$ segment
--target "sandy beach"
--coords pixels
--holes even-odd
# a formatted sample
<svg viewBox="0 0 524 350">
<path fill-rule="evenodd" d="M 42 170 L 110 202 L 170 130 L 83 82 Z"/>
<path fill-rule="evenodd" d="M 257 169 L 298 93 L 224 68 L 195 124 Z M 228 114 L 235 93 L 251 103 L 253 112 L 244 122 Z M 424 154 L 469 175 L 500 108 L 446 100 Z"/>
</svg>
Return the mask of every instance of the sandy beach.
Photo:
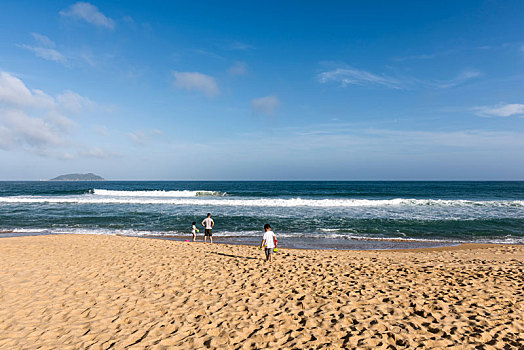
<svg viewBox="0 0 524 350">
<path fill-rule="evenodd" d="M 340 348 L 379 349 L 424 348 L 495 349 L 524 347 L 524 246 L 466 245 L 454 248 L 405 251 L 354 251 L 280 250 L 271 266 L 263 261 L 263 253 L 254 247 L 195 243 L 114 236 L 80 235 L 50 235 L 0 239 L 0 349 L 7 349 L 167 349 L 174 348 L 267 349 L 335 349 Z"/>
</svg>

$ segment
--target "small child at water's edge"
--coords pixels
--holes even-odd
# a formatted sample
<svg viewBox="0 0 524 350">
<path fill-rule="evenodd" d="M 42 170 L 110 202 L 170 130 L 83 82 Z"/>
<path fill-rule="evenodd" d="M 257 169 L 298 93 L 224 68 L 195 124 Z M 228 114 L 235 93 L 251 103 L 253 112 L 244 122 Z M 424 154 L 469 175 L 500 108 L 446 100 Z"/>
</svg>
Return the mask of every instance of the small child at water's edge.
<svg viewBox="0 0 524 350">
<path fill-rule="evenodd" d="M 193 222 L 192 224 L 192 228 L 193 242 L 197 241 L 196 240 L 196 232 L 198 232 L 199 231 L 196 226 L 196 222 Z"/>
<path fill-rule="evenodd" d="M 272 262 L 272 257 L 274 250 L 276 247 L 275 243 L 276 239 L 275 233 L 271 230 L 271 226 L 269 224 L 265 224 L 264 227 L 264 234 L 259 248 L 261 249 L 263 246 L 265 249 L 266 261 Z"/>
</svg>

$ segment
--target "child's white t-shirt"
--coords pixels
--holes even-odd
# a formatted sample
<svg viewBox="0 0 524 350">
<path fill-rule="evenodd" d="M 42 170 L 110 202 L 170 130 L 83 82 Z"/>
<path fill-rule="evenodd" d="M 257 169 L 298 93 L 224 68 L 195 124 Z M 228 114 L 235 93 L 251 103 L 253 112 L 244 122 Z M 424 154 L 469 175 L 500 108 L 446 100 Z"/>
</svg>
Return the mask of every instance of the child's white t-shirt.
<svg viewBox="0 0 524 350">
<path fill-rule="evenodd" d="M 274 241 L 275 235 L 275 233 L 274 232 L 270 230 L 271 231 L 266 231 L 263 236 L 264 241 L 265 239 L 266 248 L 270 249 L 274 249 L 275 247 Z"/>
<path fill-rule="evenodd" d="M 197 228 L 196 225 L 192 225 L 192 233 L 196 233 Z"/>
</svg>

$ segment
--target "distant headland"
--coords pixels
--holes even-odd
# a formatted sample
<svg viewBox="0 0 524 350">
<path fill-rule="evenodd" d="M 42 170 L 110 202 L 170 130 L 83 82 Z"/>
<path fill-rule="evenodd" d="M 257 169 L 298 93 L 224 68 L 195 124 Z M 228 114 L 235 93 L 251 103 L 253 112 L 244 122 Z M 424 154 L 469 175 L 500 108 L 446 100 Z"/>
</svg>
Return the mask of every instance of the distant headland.
<svg viewBox="0 0 524 350">
<path fill-rule="evenodd" d="M 69 174 L 61 175 L 49 180 L 50 181 L 105 181 L 105 179 L 97 175 L 92 173 L 82 174 L 74 173 L 76 174 Z"/>
</svg>

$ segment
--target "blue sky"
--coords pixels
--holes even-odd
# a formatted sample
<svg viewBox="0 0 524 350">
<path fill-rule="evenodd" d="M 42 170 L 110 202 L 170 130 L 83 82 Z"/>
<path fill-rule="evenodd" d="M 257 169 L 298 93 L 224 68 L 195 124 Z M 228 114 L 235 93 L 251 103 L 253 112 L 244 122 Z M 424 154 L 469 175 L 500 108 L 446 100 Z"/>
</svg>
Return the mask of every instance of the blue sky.
<svg viewBox="0 0 524 350">
<path fill-rule="evenodd" d="M 50 178 L 63 173 L 94 172 L 108 179 L 134 180 L 287 180 L 316 179 L 339 180 L 524 180 L 524 1 L 266 1 L 262 2 L 238 1 L 89 1 L 4 1 L 0 4 L 0 180 L 26 180 Z"/>
</svg>

